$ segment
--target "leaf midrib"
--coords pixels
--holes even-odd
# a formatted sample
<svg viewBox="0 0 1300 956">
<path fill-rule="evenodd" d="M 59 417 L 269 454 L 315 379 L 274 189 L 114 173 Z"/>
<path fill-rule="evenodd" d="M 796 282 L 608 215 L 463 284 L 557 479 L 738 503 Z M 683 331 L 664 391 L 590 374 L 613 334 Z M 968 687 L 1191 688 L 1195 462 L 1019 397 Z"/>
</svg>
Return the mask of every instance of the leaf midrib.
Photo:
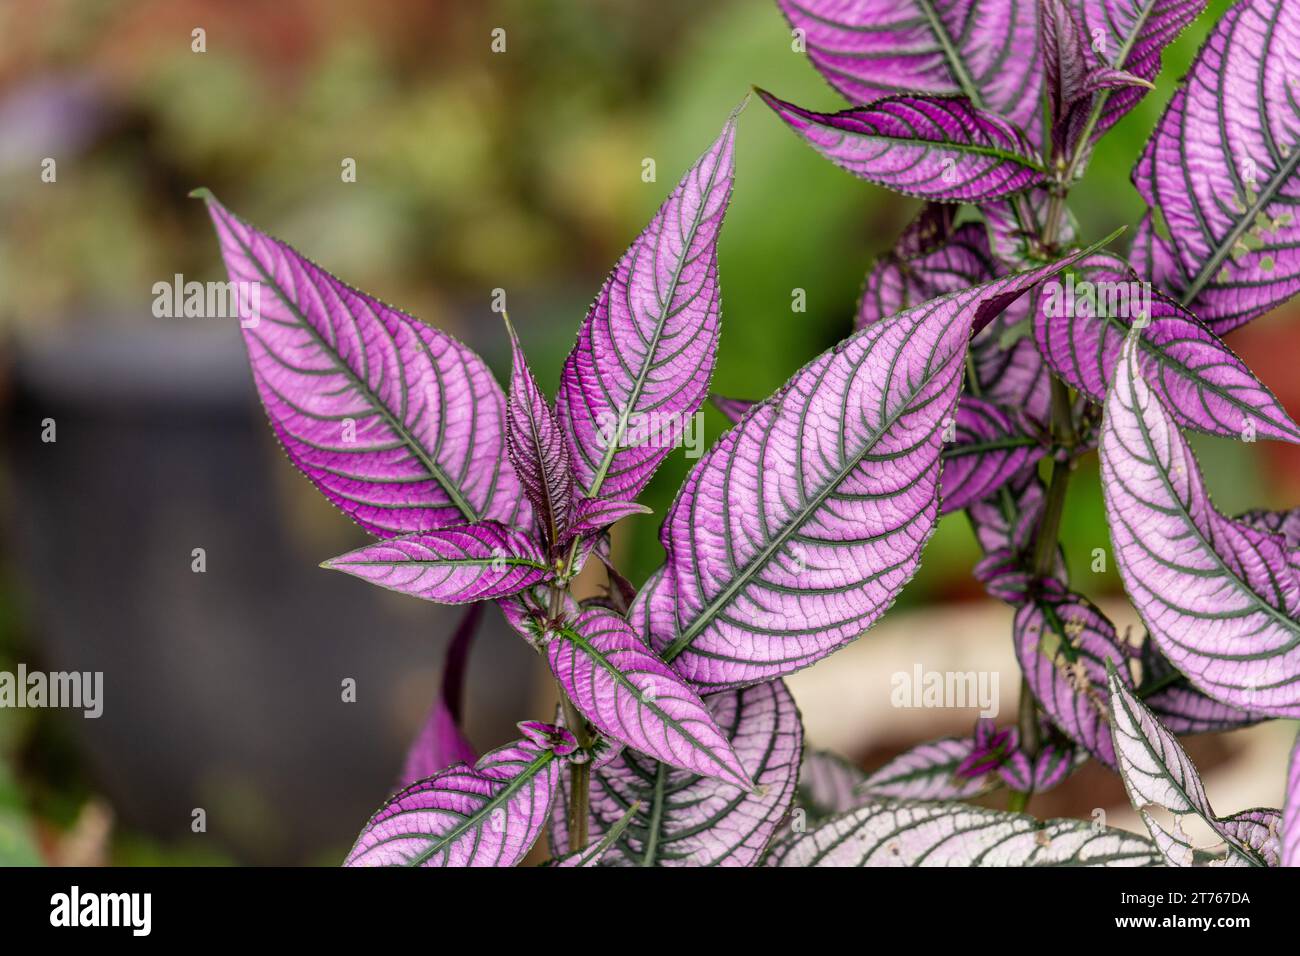
<svg viewBox="0 0 1300 956">
<path fill-rule="evenodd" d="M 824 502 L 847 478 L 914 402 L 921 391 L 937 378 L 938 371 L 922 380 L 906 397 L 858 453 L 851 458 L 799 511 L 784 523 L 779 532 L 767 546 L 746 564 L 744 568 L 713 601 L 709 603 L 661 654 L 662 659 L 671 662 L 684 651 L 712 620 L 719 611 L 733 600 L 744 586 L 765 568 L 777 551 L 802 527 Z"/>
<path fill-rule="evenodd" d="M 1142 725 L 1123 694 L 1116 694 L 1112 685 L 1111 692 L 1112 700 L 1118 700 L 1136 731 L 1135 737 L 1146 751 L 1148 755 L 1161 770 L 1161 775 L 1176 791 L 1197 816 L 1211 827 L 1237 855 L 1248 861 L 1253 866 L 1261 865 L 1251 854 L 1244 852 L 1235 840 L 1222 832 L 1214 825 L 1220 821 L 1211 813 L 1207 814 L 1199 809 L 1184 785 L 1172 775 L 1163 755 L 1157 752 L 1142 731 Z M 1121 751 L 1116 740 L 1115 745 L 1117 757 Z M 1163 809 L 1174 812 L 1171 808 L 1161 805 Z M 1125 777 L 1126 788 L 1129 783 Z"/>
<path fill-rule="evenodd" d="M 697 752 L 707 755 L 720 767 L 725 769 L 725 763 L 707 746 L 663 708 L 658 705 L 656 700 L 644 700 L 642 689 L 631 682 L 623 671 L 613 664 L 603 652 L 589 641 L 575 627 L 565 626 L 562 630 L 563 635 L 590 660 L 611 676 L 615 681 L 661 720 L 663 724 L 679 733 Z M 725 782 L 734 783 L 721 777 Z M 660 766 L 666 765 L 660 760 Z"/>
<path fill-rule="evenodd" d="M 490 815 L 495 809 L 507 803 L 512 796 L 534 777 L 556 756 L 553 750 L 548 749 L 543 751 L 528 764 L 518 775 L 513 778 L 495 795 L 483 804 L 472 814 L 467 816 L 453 829 L 431 841 L 426 849 L 411 859 L 407 865 L 420 866 L 432 856 L 451 844 L 463 834 L 476 827 L 480 818 Z M 409 838 L 410 834 L 403 834 L 400 838 Z"/>
</svg>

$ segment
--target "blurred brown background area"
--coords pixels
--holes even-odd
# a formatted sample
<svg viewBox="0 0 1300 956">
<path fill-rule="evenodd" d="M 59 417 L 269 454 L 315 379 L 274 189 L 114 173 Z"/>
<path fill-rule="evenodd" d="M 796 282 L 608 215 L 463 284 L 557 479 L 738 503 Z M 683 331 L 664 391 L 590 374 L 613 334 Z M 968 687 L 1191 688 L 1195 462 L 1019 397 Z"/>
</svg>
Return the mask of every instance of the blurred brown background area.
<svg viewBox="0 0 1300 956">
<path fill-rule="evenodd" d="M 105 671 L 105 716 L 89 721 L 66 712 L 0 710 L 0 859 L 124 863 L 335 863 L 394 782 L 403 751 L 432 696 L 453 612 L 320 571 L 318 562 L 365 540 L 285 462 L 263 422 L 236 329 L 219 320 L 155 318 L 154 283 L 223 277 L 210 225 L 188 190 L 207 185 L 231 208 L 352 283 L 464 339 L 503 374 L 508 350 L 489 296 L 501 287 L 543 387 L 552 388 L 581 318 L 609 268 L 753 83 L 815 108 L 843 106 L 790 44 L 788 27 L 770 0 L 501 0 L 487 3 L 419 0 L 9 0 L 0 7 L 0 375 L 5 440 L 0 585 L 0 666 Z M 715 389 L 739 397 L 761 397 L 847 331 L 863 272 L 914 211 L 914 204 L 849 178 L 800 144 L 759 104 L 739 124 L 737 186 L 720 245 L 724 325 Z M 873 766 L 919 740 L 970 729 L 974 711 L 906 711 L 889 707 L 889 674 L 912 667 L 998 670 L 1010 721 L 1016 682 L 1005 609 L 986 600 L 968 573 L 977 551 L 961 516 L 943 521 L 917 578 L 875 633 L 792 680 L 813 741 Z M 471 661 L 468 731 L 481 750 L 506 741 L 515 721 L 546 712 L 544 670 L 492 611 Z M 1127 173 L 1208 25 L 1209 17 L 1174 46 L 1161 85 L 1100 148 L 1075 206 L 1089 239 L 1136 220 L 1141 207 Z M 1191 741 L 1221 812 L 1276 799 L 1288 724 Z M 1296 448 L 1202 441 L 1202 459 L 1224 510 L 1300 501 Z M 1292 373 L 1300 331 L 1294 305 L 1235 334 L 1232 342 L 1293 412 L 1300 413 L 1300 380 Z M 1125 612 L 1114 574 L 1088 575 L 1089 553 L 1108 544 L 1091 465 L 1069 499 L 1067 550 L 1081 587 Z M 638 582 L 661 561 L 657 525 L 689 463 L 675 454 L 646 495 L 656 514 L 619 526 L 618 560 Z M 1034 808 L 1073 816 L 1125 805 L 1117 778 L 1090 767 Z M 357 680 L 357 703 L 340 702 L 340 680 Z M 791 289 L 807 290 L 807 313 L 791 313 Z M 193 809 L 207 810 L 207 833 L 191 832 Z M 207 572 L 191 572 L 192 550 L 205 549 Z M 57 422 L 57 443 L 40 441 L 45 419 Z M 43 159 L 56 160 L 56 182 L 40 180 Z M 505 30 L 506 52 L 491 52 L 492 30 Z M 643 159 L 655 159 L 657 182 L 642 181 Z M 356 161 L 356 183 L 341 181 L 343 160 Z M 710 440 L 723 426 L 709 411 Z"/>
</svg>

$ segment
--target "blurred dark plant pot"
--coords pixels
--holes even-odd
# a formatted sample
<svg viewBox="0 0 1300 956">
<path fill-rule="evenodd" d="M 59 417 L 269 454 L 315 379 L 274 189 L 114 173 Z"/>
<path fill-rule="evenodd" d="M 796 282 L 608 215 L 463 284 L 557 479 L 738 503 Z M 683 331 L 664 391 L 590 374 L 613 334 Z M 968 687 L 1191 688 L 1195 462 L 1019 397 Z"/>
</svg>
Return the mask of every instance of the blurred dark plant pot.
<svg viewBox="0 0 1300 956">
<path fill-rule="evenodd" d="M 81 747 L 95 785 L 111 800 L 122 826 L 199 850 L 208 845 L 250 863 L 326 862 L 343 851 L 394 785 L 405 748 L 433 697 L 443 650 L 460 611 L 419 602 L 319 568 L 319 561 L 366 542 L 368 536 L 326 503 L 277 448 L 256 401 L 240 337 L 221 323 L 147 327 L 95 323 L 97 331 L 61 335 L 16 349 L 10 371 L 8 545 L 25 599 L 25 627 L 31 667 L 104 672 L 104 713 L 95 721 L 60 712 Z M 537 665 L 494 608 L 489 610 L 472 655 L 468 690 L 470 735 L 482 751 L 511 739 L 514 722 L 530 715 Z M 190 824 L 198 807 L 206 813 L 207 833 L 194 834 Z M 56 442 L 41 441 L 45 420 L 54 420 Z M 356 681 L 356 702 L 344 701 L 345 680 Z M 194 571 L 197 548 L 202 548 L 206 571 Z"/>
</svg>

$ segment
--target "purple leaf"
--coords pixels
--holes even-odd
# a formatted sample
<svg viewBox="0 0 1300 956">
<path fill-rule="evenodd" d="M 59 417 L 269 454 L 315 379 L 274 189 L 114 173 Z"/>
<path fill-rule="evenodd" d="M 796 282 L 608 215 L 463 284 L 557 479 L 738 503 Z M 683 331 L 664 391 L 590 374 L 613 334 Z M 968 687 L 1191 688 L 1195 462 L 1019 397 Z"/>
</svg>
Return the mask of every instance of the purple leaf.
<svg viewBox="0 0 1300 956">
<path fill-rule="evenodd" d="M 963 99 L 935 99 L 906 95 L 877 101 L 869 105 L 832 114 L 810 112 L 758 89 L 759 96 L 796 132 L 822 155 L 855 176 L 907 195 L 945 202 L 980 202 L 1002 198 L 1044 182 L 1042 161 L 1025 135 L 999 116 L 977 109 Z"/>
<path fill-rule="evenodd" d="M 980 867 L 1005 866 L 1159 866 L 1161 858 L 1149 840 L 1120 830 L 1097 827 L 1089 821 L 1064 819 L 1040 821 L 1031 816 L 963 804 L 880 800 L 841 815 L 804 835 L 782 843 L 769 858 L 769 865 L 789 867 L 938 866 Z"/>
<path fill-rule="evenodd" d="M 673 768 L 626 749 L 606 766 L 593 771 L 590 790 L 591 833 L 606 833 L 634 802 L 642 804 L 633 821 L 602 859 L 603 865 L 676 866 L 755 866 L 788 810 L 794 796 L 802 747 L 802 732 L 797 708 L 784 683 L 779 680 L 709 697 L 706 702 L 717 724 L 724 730 L 744 766 L 751 772 L 756 788 L 752 793 L 714 778 L 698 776 Z M 567 840 L 559 811 L 552 817 L 551 840 L 558 853 L 565 849 Z"/>
<path fill-rule="evenodd" d="M 941 247 L 954 234 L 957 209 L 954 205 L 929 201 L 896 239 L 894 253 L 901 258 L 914 258 Z"/>
<path fill-rule="evenodd" d="M 1220 335 L 1264 313 L 1300 291 L 1300 225 L 1294 214 L 1300 195 L 1300 180 L 1293 175 L 1300 160 L 1300 124 L 1296 123 L 1295 45 L 1300 34 L 1300 6 L 1289 0 L 1252 0 L 1229 7 L 1200 51 L 1183 86 L 1177 90 L 1133 172 L 1133 183 L 1151 208 L 1162 215 L 1173 241 L 1160 251 L 1169 254 L 1156 264 L 1142 257 L 1178 299 Z M 1148 252 L 1160 249 L 1148 242 Z"/>
<path fill-rule="evenodd" d="M 1085 43 L 1085 37 L 1065 0 L 1042 0 L 1040 26 L 1050 113 L 1052 120 L 1051 134 L 1056 155 L 1064 157 L 1072 156 L 1077 145 L 1088 133 L 1095 120 L 1091 119 L 1096 94 L 1135 87 L 1151 89 L 1149 81 L 1097 60 Z"/>
<path fill-rule="evenodd" d="M 1072 771 L 1087 759 L 1086 753 L 1077 750 L 1071 745 L 1058 745 L 1049 743 L 1043 747 L 1033 759 L 1032 781 L 1030 789 L 1036 793 L 1042 793 L 1052 789 L 1064 781 Z"/>
<path fill-rule="evenodd" d="M 1232 730 L 1259 723 L 1266 715 L 1253 713 L 1221 702 L 1207 696 L 1186 680 L 1182 679 L 1145 697 L 1144 701 L 1165 727 L 1178 736 Z"/>
<path fill-rule="evenodd" d="M 1034 470 L 1030 469 L 1014 479 L 989 500 L 972 504 L 967 511 L 977 540 L 986 555 L 974 568 L 974 576 L 985 585 L 990 595 L 1018 607 L 1028 602 L 1038 586 L 1038 576 L 1031 567 L 1035 533 L 1040 521 L 1044 500 L 1044 486 Z M 1061 582 L 1068 580 L 1064 560 L 1059 549 L 1052 577 Z"/>
<path fill-rule="evenodd" d="M 1109 680 L 1113 740 L 1120 773 L 1131 802 L 1142 818 L 1161 853 L 1171 866 L 1203 865 L 1210 862 L 1233 866 L 1267 865 L 1260 853 L 1238 835 L 1240 831 L 1233 825 L 1226 826 L 1215 815 L 1206 796 L 1199 774 L 1177 740 L 1130 691 L 1112 668 Z M 1222 838 L 1222 843 L 1210 848 L 1197 847 L 1183 828 L 1184 819 L 1198 820 Z M 1156 810 L 1173 816 L 1172 829 L 1157 815 Z"/>
<path fill-rule="evenodd" d="M 1298 734 L 1296 742 L 1292 750 L 1289 763 L 1283 812 L 1280 860 L 1280 865 L 1290 867 L 1300 866 L 1300 734 Z"/>
<path fill-rule="evenodd" d="M 1300 442 L 1300 430 L 1270 391 L 1224 343 L 1177 303 L 1148 289 L 1120 259 L 1104 254 L 1090 257 L 1078 265 L 1083 277 L 1077 282 L 1073 271 L 1061 282 L 1047 283 L 1038 299 L 1032 326 L 1038 349 L 1059 376 L 1096 402 L 1103 402 L 1126 337 L 1135 327 L 1140 330 L 1137 357 L 1143 376 L 1181 427 L 1237 438 L 1254 435 Z"/>
<path fill-rule="evenodd" d="M 273 429 L 291 461 L 336 505 L 370 533 L 385 538 L 489 518 L 523 527 L 531 520 L 515 474 L 505 458 L 505 396 L 480 358 L 458 341 L 340 282 L 283 243 L 257 231 L 232 215 L 205 191 L 197 191 L 207 202 L 231 281 L 257 293 L 240 312 L 255 382 Z"/>
<path fill-rule="evenodd" d="M 1253 713 L 1213 699 L 1194 686 L 1165 659 L 1149 636 L 1135 652 L 1141 666 L 1141 678 L 1139 696 L 1164 727 L 1179 736 L 1237 729 L 1259 723 L 1266 715 Z"/>
<path fill-rule="evenodd" d="M 1287 511 L 1274 512 L 1258 510 L 1248 512 L 1238 516 L 1237 520 L 1256 529 L 1280 536 L 1288 549 L 1291 563 L 1296 566 L 1300 566 L 1300 508 Z"/>
<path fill-rule="evenodd" d="M 1222 818 L 1218 822 L 1220 829 L 1257 853 L 1268 867 L 1280 866 L 1282 817 L 1279 811 L 1271 809 L 1250 809 Z"/>
<path fill-rule="evenodd" d="M 456 765 L 397 793 L 370 819 L 345 861 L 345 866 L 515 866 L 523 859 L 544 828 L 554 797 L 560 769 L 559 757 L 573 749 L 572 734 L 548 724 L 520 724 L 525 738 L 486 754 L 475 767 Z"/>
<path fill-rule="evenodd" d="M 812 819 L 817 820 L 853 809 L 865 799 L 858 791 L 868 776 L 859 768 L 836 754 L 827 751 L 805 750 L 800 771 L 796 805 Z"/>
<path fill-rule="evenodd" d="M 506 597 L 549 578 L 552 569 L 537 544 L 529 536 L 494 522 L 481 522 L 374 543 L 323 563 L 322 567 L 342 571 L 385 588 L 440 603 L 452 604 Z"/>
<path fill-rule="evenodd" d="M 1281 536 L 1290 548 L 1300 547 L 1300 508 L 1284 511 L 1274 511 L 1254 510 L 1238 516 L 1238 520 L 1255 528 Z"/>
<path fill-rule="evenodd" d="M 866 278 L 854 326 L 860 328 L 936 297 L 961 290 L 993 278 L 998 273 L 989 256 L 987 240 L 980 224 L 965 224 L 939 244 L 921 248 L 911 254 L 896 250 L 878 259 Z M 908 250 L 918 245 L 913 237 L 907 235 L 899 242 Z"/>
<path fill-rule="evenodd" d="M 1158 647 L 1173 665 L 1209 696 L 1237 707 L 1276 716 L 1300 717 L 1300 576 L 1289 562 L 1284 539 L 1225 517 L 1209 501 L 1197 463 L 1172 418 L 1142 377 L 1136 343 L 1127 340 L 1106 402 L 1100 449 L 1102 485 L 1117 565 L 1127 591 Z"/>
<path fill-rule="evenodd" d="M 1051 135 L 1055 152 L 1060 156 L 1068 155 L 1073 144 L 1071 134 L 1076 132 L 1071 115 L 1073 105 L 1082 94 L 1095 64 L 1090 59 L 1066 0 L 1040 0 L 1039 27 L 1049 111 L 1052 122 Z"/>
<path fill-rule="evenodd" d="M 680 439 L 687 419 L 698 411 L 707 394 L 718 344 L 720 315 L 716 246 L 733 184 L 735 118 L 733 114 L 714 143 L 691 168 L 609 275 L 580 329 L 576 345 L 566 361 L 557 398 L 557 416 L 571 446 L 573 465 L 584 495 L 633 499 Z"/>
<path fill-rule="evenodd" d="M 1081 0 L 1078 6 L 1081 18 L 1080 25 L 1089 48 L 1103 64 L 1150 82 L 1155 80 L 1160 71 L 1162 51 L 1206 8 L 1205 0 Z M 1098 94 L 1091 107 L 1096 116 L 1091 137 L 1095 141 L 1126 114 L 1147 92 L 1146 88 L 1130 86 Z"/>
<path fill-rule="evenodd" d="M 584 498 L 577 503 L 573 510 L 572 522 L 567 537 L 583 536 L 600 533 L 623 518 L 638 514 L 651 514 L 651 509 L 632 501 L 613 500 L 602 498 Z"/>
<path fill-rule="evenodd" d="M 962 779 L 978 779 L 1000 770 L 1010 757 L 1017 753 L 1019 746 L 1018 731 L 1014 726 L 999 730 L 991 718 L 982 718 L 977 721 L 975 732 L 969 754 L 955 768 L 954 775 Z"/>
<path fill-rule="evenodd" d="M 1113 625 L 1094 605 L 1081 595 L 1057 589 L 1043 594 L 1017 610 L 1013 628 L 1015 651 L 1024 677 L 1044 711 L 1064 734 L 1108 767 L 1116 766 L 1109 724 L 1106 660 L 1112 661 L 1126 684 L 1131 684 L 1126 665 L 1129 656 L 1119 644 Z"/>
<path fill-rule="evenodd" d="M 995 5 L 965 0 L 777 0 L 793 27 L 803 31 L 807 54 L 826 80 L 854 104 L 867 103 L 888 95 L 906 91 L 936 95 L 963 94 L 978 106 L 1001 113 L 1025 130 L 1037 129 L 1042 76 L 1037 47 L 1036 2 L 1017 2 Z"/>
<path fill-rule="evenodd" d="M 733 424 L 738 423 L 747 411 L 755 404 L 754 400 L 727 398 L 713 393 L 709 399 L 719 411 Z"/>
<path fill-rule="evenodd" d="M 584 611 L 575 621 L 557 630 L 545 647 L 553 674 L 578 710 L 603 734 L 667 764 L 703 776 L 712 776 L 747 789 L 753 784 L 732 747 L 694 691 L 668 665 L 653 655 L 622 617 L 600 608 Z"/>
<path fill-rule="evenodd" d="M 467 608 L 448 645 L 444 659 L 440 692 L 427 718 L 407 754 L 402 774 L 402 784 L 408 785 L 428 777 L 445 768 L 458 763 L 473 764 L 478 757 L 461 729 L 464 678 L 470 646 L 482 615 L 483 605 L 475 603 Z"/>
<path fill-rule="evenodd" d="M 974 750 L 975 742 L 968 738 L 944 738 L 920 744 L 899 755 L 871 774 L 862 783 L 858 792 L 859 799 L 846 809 L 854 809 L 867 799 L 892 798 L 916 800 L 964 800 L 978 796 L 991 790 L 997 781 L 988 774 L 958 775 L 957 770 L 968 762 Z"/>
<path fill-rule="evenodd" d="M 1009 413 L 993 403 L 970 396 L 961 396 L 954 421 L 954 440 L 943 449 L 944 467 L 941 483 L 941 513 L 950 513 L 987 498 L 1042 457 L 1046 449 L 1038 439 L 1028 434 L 1023 423 L 1017 423 Z"/>
<path fill-rule="evenodd" d="M 507 447 L 510 459 L 541 526 L 546 542 L 553 545 L 559 541 L 568 528 L 573 505 L 574 489 L 568 445 L 551 408 L 532 375 L 514 329 L 507 317 L 506 322 L 512 349 L 512 374 L 507 406 Z"/>
<path fill-rule="evenodd" d="M 927 213 L 923 211 L 892 252 L 880 258 L 866 278 L 855 322 L 857 329 L 941 295 L 970 288 L 1006 272 L 990 252 L 988 234 L 979 224 L 967 224 L 940 238 L 938 226 L 925 224 Z M 1005 346 L 1001 340 L 1007 330 L 1028 319 L 1031 296 L 1013 304 L 973 341 L 972 349 L 981 397 L 1026 411 L 1032 418 L 1045 419 L 1050 404 L 1050 378 L 1032 341 L 1021 338 Z M 932 204 L 927 209 L 948 207 Z M 930 236 L 928 244 L 918 237 Z"/>
<path fill-rule="evenodd" d="M 630 620 L 684 677 L 705 690 L 737 687 L 789 673 L 810 664 L 860 635 L 883 613 L 916 568 L 920 551 L 935 524 L 942 423 L 955 407 L 970 330 L 984 326 L 997 311 L 1065 263 L 1061 262 L 944 297 L 869 326 L 815 359 L 725 434 L 692 469 L 666 518 L 661 537 L 669 556 L 663 569 L 652 577 L 629 612 Z"/>
</svg>

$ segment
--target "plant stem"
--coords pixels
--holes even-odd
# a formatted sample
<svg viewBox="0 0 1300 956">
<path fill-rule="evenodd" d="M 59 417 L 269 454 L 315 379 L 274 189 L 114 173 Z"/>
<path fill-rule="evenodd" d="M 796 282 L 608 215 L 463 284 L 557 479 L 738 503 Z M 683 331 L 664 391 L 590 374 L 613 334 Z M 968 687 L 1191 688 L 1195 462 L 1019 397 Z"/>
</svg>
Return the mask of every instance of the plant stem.
<svg viewBox="0 0 1300 956">
<path fill-rule="evenodd" d="M 590 755 L 585 752 L 592 742 L 586 720 L 576 708 L 562 687 L 557 683 L 565 725 L 574 735 L 586 759 L 580 762 L 569 761 L 570 783 L 570 796 L 567 820 L 569 852 L 577 852 L 585 849 L 588 839 L 590 764 Z"/>
<path fill-rule="evenodd" d="M 581 761 L 569 760 L 570 794 L 567 822 L 570 853 L 585 849 L 588 839 L 590 767 L 590 755 L 588 751 L 595 739 L 592 730 L 585 718 L 573 703 L 562 685 L 557 680 L 556 685 L 565 726 L 574 736 L 582 753 L 587 759 Z M 551 587 L 548 615 L 553 622 L 561 613 L 567 583 Z"/>
<path fill-rule="evenodd" d="M 1059 543 L 1059 530 L 1073 465 L 1071 456 L 1077 437 L 1068 387 L 1053 374 L 1050 379 L 1051 395 L 1051 429 L 1054 442 L 1068 451 L 1062 460 L 1054 460 L 1042 515 L 1034 536 L 1032 554 L 1032 570 L 1036 580 L 1046 579 L 1054 573 Z M 1066 164 L 1066 176 L 1051 192 L 1040 236 L 1040 243 L 1048 254 L 1054 251 L 1065 211 L 1066 199 L 1081 148 Z M 1038 754 L 1041 744 L 1037 702 L 1027 679 L 1022 675 L 1018 713 L 1019 747 L 1033 760 Z M 1008 807 L 1013 813 L 1027 810 L 1032 790 L 1011 792 Z"/>
<path fill-rule="evenodd" d="M 1049 578 L 1055 569 L 1060 524 L 1073 465 L 1072 459 L 1053 461 L 1043 512 L 1035 534 L 1032 570 L 1037 579 Z M 1062 446 L 1071 449 L 1076 440 L 1070 408 L 1068 388 L 1058 379 L 1053 377 L 1051 383 L 1052 396 L 1053 438 Z"/>
<path fill-rule="evenodd" d="M 1073 466 L 1072 457 L 1054 460 L 1042 514 L 1035 533 L 1032 557 L 1032 570 L 1036 581 L 1053 576 L 1058 551 L 1060 525 Z M 1069 389 L 1054 376 L 1051 381 L 1052 430 L 1054 439 L 1070 453 L 1077 439 L 1070 404 Z M 1038 706 L 1027 680 L 1022 677 L 1018 719 L 1020 749 L 1033 759 L 1040 749 Z M 1009 804 L 1009 809 L 1022 810 L 1027 806 L 1031 792 L 1013 792 Z"/>
</svg>

